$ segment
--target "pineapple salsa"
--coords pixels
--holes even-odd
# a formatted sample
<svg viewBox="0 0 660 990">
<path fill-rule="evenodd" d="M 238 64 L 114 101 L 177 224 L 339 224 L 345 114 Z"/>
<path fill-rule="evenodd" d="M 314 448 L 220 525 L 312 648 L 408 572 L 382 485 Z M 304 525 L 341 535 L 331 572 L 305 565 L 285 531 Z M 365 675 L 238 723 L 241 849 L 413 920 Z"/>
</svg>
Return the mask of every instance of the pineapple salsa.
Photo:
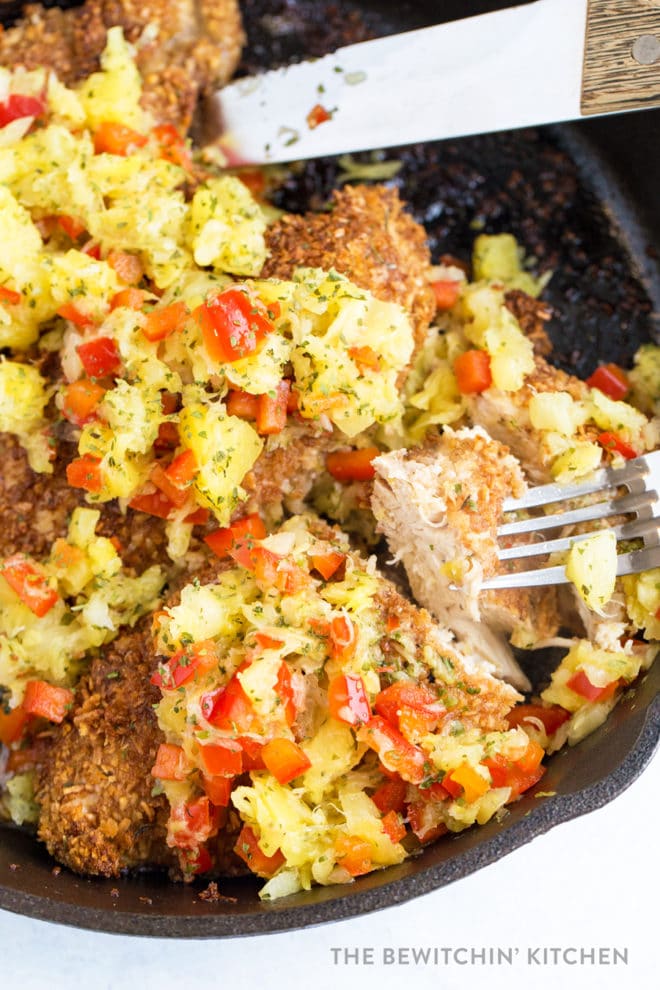
<svg viewBox="0 0 660 990">
<path fill-rule="evenodd" d="M 543 747 L 518 727 L 486 732 L 471 711 L 471 702 L 490 688 L 465 672 L 469 663 L 446 640 L 430 635 L 422 652 L 416 643 L 415 608 L 404 611 L 383 605 L 386 583 L 370 562 L 350 552 L 344 535 L 301 517 L 292 517 L 275 535 L 267 536 L 257 516 L 237 527 L 217 551 L 228 560 L 214 583 L 187 585 L 177 604 L 157 614 L 156 651 L 163 658 L 152 680 L 163 692 L 156 714 L 165 736 L 152 771 L 170 801 L 168 844 L 178 851 L 182 867 L 196 873 L 212 867 L 213 838 L 225 823 L 228 806 L 239 811 L 243 826 L 234 849 L 255 874 L 269 879 L 260 896 L 271 899 L 319 884 L 342 883 L 378 867 L 400 863 L 418 843 L 486 821 L 542 777 Z M 506 710 L 518 696 L 508 688 Z"/>
<path fill-rule="evenodd" d="M 265 257 L 265 214 L 241 180 L 229 175 L 210 177 L 186 200 L 191 158 L 185 141 L 154 123 L 140 106 L 141 82 L 121 30 L 112 28 L 100 71 L 74 91 L 41 72 L 4 74 L 4 84 L 13 91 L 45 93 L 36 124 L 26 117 L 3 129 L 0 139 L 0 200 L 6 235 L 0 253 L 0 346 L 25 352 L 41 337 L 40 348 L 60 351 L 64 380 L 53 384 L 20 360 L 4 360 L 0 366 L 0 430 L 16 433 L 28 452 L 34 471 L 51 472 L 53 438 L 44 413 L 50 402 L 79 431 L 78 454 L 67 467 L 68 483 L 87 492 L 91 504 L 121 498 L 134 509 L 169 520 L 171 556 L 183 557 L 193 525 L 212 517 L 225 526 L 246 495 L 241 484 L 270 437 L 283 432 L 289 417 L 336 429 L 348 441 L 374 425 L 398 421 L 403 411 L 396 384 L 412 353 L 413 341 L 409 319 L 397 304 L 380 301 L 334 272 L 300 268 L 292 281 L 258 280 Z"/>
<path fill-rule="evenodd" d="M 438 307 L 432 331 L 416 352 L 412 321 L 400 304 L 382 301 L 332 268 L 300 267 L 286 280 L 262 278 L 270 213 L 237 176 L 217 171 L 198 178 L 188 143 L 172 126 L 158 124 L 140 104 L 141 79 L 120 28 L 110 28 L 100 70 L 75 88 L 64 87 L 51 72 L 0 69 L 0 101 L 23 109 L 0 130 L 0 204 L 5 226 L 0 251 L 0 361 L 0 431 L 16 437 L 36 474 L 52 477 L 63 437 L 74 441 L 65 479 L 89 504 L 71 511 L 65 532 L 42 558 L 16 552 L 0 562 L 0 734 L 8 777 L 0 812 L 18 823 L 38 821 L 32 769 L 20 770 L 19 746 L 34 726 L 63 723 L 74 704 L 76 682 L 90 661 L 125 628 L 152 613 L 159 743 L 154 764 L 143 768 L 169 806 L 166 842 L 185 878 L 220 868 L 223 832 L 249 871 L 266 880 L 260 896 L 269 900 L 320 884 L 335 884 L 399 862 L 439 836 L 490 820 L 542 778 L 544 754 L 580 740 L 604 720 L 623 692 L 654 659 L 660 634 L 660 569 L 616 581 L 616 542 L 611 531 L 582 542 L 561 557 L 587 619 L 540 697 L 529 701 L 482 669 L 445 629 L 405 599 L 341 533 L 311 516 L 295 515 L 270 536 L 260 515 L 246 513 L 246 479 L 265 452 L 286 447 L 292 435 L 339 437 L 339 447 L 325 459 L 339 520 L 355 489 L 375 476 L 371 462 L 379 451 L 421 445 L 445 426 L 465 424 L 491 401 L 506 409 L 505 419 L 533 435 L 538 469 L 562 484 L 588 475 L 604 463 L 617 464 L 659 446 L 660 348 L 643 347 L 630 374 L 602 365 L 577 392 L 528 386 L 536 368 L 534 346 L 506 301 L 511 290 L 537 297 L 548 277 L 532 277 L 513 236 L 478 236 L 469 281 L 461 268 L 442 264 L 428 273 Z M 124 565 L 119 540 L 96 534 L 108 503 L 163 520 L 169 557 L 138 572 Z M 213 554 L 213 579 L 191 576 Z M 206 534 L 190 550 L 196 525 Z"/>
</svg>

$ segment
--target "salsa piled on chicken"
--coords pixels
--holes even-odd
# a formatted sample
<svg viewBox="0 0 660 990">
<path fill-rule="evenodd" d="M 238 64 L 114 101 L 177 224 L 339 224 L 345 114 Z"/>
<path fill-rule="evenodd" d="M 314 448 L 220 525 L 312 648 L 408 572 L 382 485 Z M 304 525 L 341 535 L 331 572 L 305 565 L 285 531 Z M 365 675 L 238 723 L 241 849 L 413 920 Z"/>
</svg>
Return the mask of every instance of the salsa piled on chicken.
<svg viewBox="0 0 660 990">
<path fill-rule="evenodd" d="M 409 215 L 395 188 L 379 184 L 343 186 L 321 210 L 296 217 L 272 208 L 264 192 L 282 176 L 230 168 L 217 149 L 194 150 L 186 136 L 197 94 L 227 79 L 238 59 L 243 32 L 236 3 L 178 5 L 175 16 L 155 0 L 138 13 L 130 4 L 88 0 L 79 11 L 33 10 L 0 41 L 0 205 L 4 234 L 0 252 L 0 817 L 32 826 L 57 861 L 84 875 L 115 877 L 142 868 L 166 869 L 174 880 L 253 873 L 266 880 L 260 896 L 274 899 L 315 885 L 340 883 L 399 862 L 440 836 L 497 818 L 543 777 L 543 757 L 595 729 L 656 655 L 660 630 L 660 572 L 616 579 L 616 540 L 610 532 L 562 559 L 575 582 L 571 591 L 482 591 L 483 580 L 501 570 L 496 533 L 506 499 L 550 478 L 562 483 L 659 447 L 660 349 L 648 344 L 630 372 L 604 365 L 586 383 L 551 367 L 546 307 L 538 297 L 550 273 L 536 278 L 512 235 L 478 236 L 471 264 L 449 257 L 434 267 L 423 228 Z M 565 653 L 548 684 L 536 677 L 534 649 L 552 644 Z"/>
<path fill-rule="evenodd" d="M 350 551 L 346 537 L 313 518 L 293 517 L 269 537 L 257 516 L 224 532 L 216 547 L 225 561 L 212 583 L 193 582 L 182 589 L 179 602 L 156 615 L 154 622 L 158 666 L 151 679 L 163 695 L 156 714 L 165 736 L 151 773 L 161 783 L 170 803 L 167 844 L 178 851 L 183 871 L 207 869 L 213 861 L 215 838 L 226 822 L 228 806 L 238 810 L 243 824 L 233 849 L 254 873 L 271 878 L 261 896 L 279 896 L 318 883 L 337 883 L 379 867 L 399 862 L 419 843 L 488 819 L 542 776 L 543 748 L 519 729 L 508 726 L 507 717 L 519 694 L 463 655 L 450 634 L 400 595 L 370 561 Z"/>
</svg>

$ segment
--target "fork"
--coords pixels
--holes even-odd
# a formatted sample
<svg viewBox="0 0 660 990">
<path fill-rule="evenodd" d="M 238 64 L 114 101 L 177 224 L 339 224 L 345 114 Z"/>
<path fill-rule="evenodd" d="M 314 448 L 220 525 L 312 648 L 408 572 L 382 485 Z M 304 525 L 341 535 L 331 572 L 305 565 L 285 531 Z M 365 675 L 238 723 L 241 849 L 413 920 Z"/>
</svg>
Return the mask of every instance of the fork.
<svg viewBox="0 0 660 990">
<path fill-rule="evenodd" d="M 634 515 L 634 519 L 612 528 L 618 540 L 642 540 L 643 548 L 618 555 L 617 576 L 634 574 L 660 566 L 660 450 L 630 460 L 623 468 L 600 470 L 586 482 L 570 485 L 554 483 L 533 488 L 519 499 L 506 499 L 503 505 L 504 514 L 556 505 L 557 509 L 550 514 L 503 523 L 497 530 L 498 539 L 534 534 L 590 521 L 601 521 L 613 516 Z M 528 587 L 568 583 L 564 565 L 502 574 L 484 581 L 482 590 Z M 575 543 L 585 539 L 604 527 L 597 527 L 587 532 L 498 549 L 499 561 L 516 561 L 569 549 Z M 580 508 L 562 511 L 561 504 L 578 498 L 602 493 L 603 499 Z M 626 487 L 628 494 L 622 495 L 616 491 Z"/>
</svg>

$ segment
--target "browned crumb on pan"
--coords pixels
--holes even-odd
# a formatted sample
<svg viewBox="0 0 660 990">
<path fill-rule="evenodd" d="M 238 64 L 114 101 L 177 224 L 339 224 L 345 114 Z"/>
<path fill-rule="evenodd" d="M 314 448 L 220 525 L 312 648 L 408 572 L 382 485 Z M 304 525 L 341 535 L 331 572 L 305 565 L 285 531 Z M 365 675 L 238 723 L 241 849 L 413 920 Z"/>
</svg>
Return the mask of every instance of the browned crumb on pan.
<svg viewBox="0 0 660 990">
<path fill-rule="evenodd" d="M 53 69 L 62 82 L 72 85 L 98 69 L 100 56 L 105 46 L 108 27 L 121 26 L 127 39 L 137 45 L 137 63 L 144 80 L 143 104 L 152 111 L 159 121 L 173 123 L 183 131 L 188 129 L 199 93 L 225 84 L 237 67 L 244 39 L 239 7 L 236 0 L 141 0 L 87 0 L 82 6 L 67 10 L 33 4 L 26 6 L 22 18 L 15 26 L 0 34 L 0 64 L 7 66 L 22 65 L 29 69 L 45 66 Z"/>
<path fill-rule="evenodd" d="M 552 353 L 553 344 L 544 325 L 551 319 L 552 314 L 548 304 L 529 295 L 521 290 L 515 289 L 508 291 L 505 295 L 505 302 L 506 306 L 518 322 L 523 333 L 532 342 L 535 354 L 546 358 Z"/>
<path fill-rule="evenodd" d="M 199 893 L 200 900 L 212 903 L 217 903 L 221 902 L 230 903 L 237 903 L 237 898 L 233 897 L 229 897 L 221 894 L 219 890 L 218 885 L 214 880 L 208 884 L 206 888 Z"/>
<path fill-rule="evenodd" d="M 331 212 L 300 216 L 287 214 L 269 228 L 265 236 L 270 254 L 262 273 L 263 277 L 289 278 L 298 266 L 332 268 L 345 275 L 361 288 L 369 290 L 379 299 L 399 303 L 411 316 L 417 349 L 425 342 L 430 322 L 435 312 L 435 299 L 427 277 L 430 264 L 430 255 L 424 230 L 405 211 L 397 191 L 386 187 L 356 185 L 335 192 Z"/>
</svg>

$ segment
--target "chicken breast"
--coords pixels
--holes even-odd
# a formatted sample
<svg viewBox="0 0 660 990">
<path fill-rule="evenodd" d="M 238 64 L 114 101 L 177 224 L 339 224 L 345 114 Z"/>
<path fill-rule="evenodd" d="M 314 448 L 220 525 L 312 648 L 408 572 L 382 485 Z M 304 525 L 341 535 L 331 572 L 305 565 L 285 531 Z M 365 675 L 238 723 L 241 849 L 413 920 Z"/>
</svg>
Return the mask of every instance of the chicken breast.
<svg viewBox="0 0 660 990">
<path fill-rule="evenodd" d="M 168 868 L 173 878 L 180 878 L 178 859 L 166 843 L 168 804 L 150 773 L 160 744 L 165 741 L 153 710 L 160 693 L 149 681 L 158 663 L 153 651 L 152 617 L 147 615 L 133 630 L 126 630 L 95 659 L 79 683 L 72 712 L 60 726 L 54 728 L 38 774 L 36 796 L 41 808 L 37 833 L 55 859 L 76 872 L 86 875 L 114 877 L 135 868 Z M 244 865 L 232 851 L 240 827 L 237 815 L 229 813 L 212 851 L 216 871 L 226 876 L 244 872 Z M 204 565 L 196 577 L 207 581 L 224 566 L 219 563 Z M 178 579 L 181 585 L 195 575 L 194 566 Z M 178 591 L 172 591 L 167 604 L 179 601 Z"/>
<path fill-rule="evenodd" d="M 245 511 L 258 511 L 271 523 L 279 522 L 285 510 L 294 514 L 303 511 L 303 505 L 315 482 L 325 469 L 325 459 L 328 453 L 346 443 L 336 431 L 327 431 L 316 427 L 313 422 L 289 425 L 280 434 L 267 438 L 265 448 L 252 469 L 242 483 L 249 496 Z"/>
<path fill-rule="evenodd" d="M 79 685 L 72 715 L 58 729 L 40 772 L 36 796 L 42 808 L 37 832 L 53 857 L 78 873 L 111 877 L 129 869 L 148 864 L 165 866 L 174 862 L 165 843 L 166 801 L 153 793 L 154 782 L 149 773 L 162 738 L 152 709 L 159 693 L 148 682 L 153 667 L 150 646 L 150 617 L 146 618 L 134 630 L 125 632 L 95 660 Z"/>
<path fill-rule="evenodd" d="M 48 555 L 55 539 L 65 536 L 70 515 L 77 506 L 86 505 L 85 493 L 68 485 L 65 472 L 67 462 L 77 455 L 71 444 L 60 444 L 53 474 L 36 474 L 29 466 L 26 454 L 14 435 L 0 433 L 0 452 L 3 468 L 0 474 L 0 560 L 19 551 L 38 558 Z M 161 520 L 129 510 L 124 515 L 116 501 L 100 505 L 101 515 L 96 535 L 116 538 L 120 541 L 122 558 L 126 567 L 140 572 L 153 563 L 167 564 L 165 527 Z"/>
<path fill-rule="evenodd" d="M 262 273 L 263 277 L 290 278 L 295 269 L 301 266 L 331 268 L 347 276 L 357 285 L 372 292 L 379 299 L 398 303 L 407 311 L 412 321 L 417 351 L 424 342 L 436 308 L 434 296 L 427 277 L 430 266 L 430 255 L 424 230 L 405 211 L 397 191 L 386 187 L 356 185 L 334 192 L 331 212 L 284 216 L 266 231 L 266 241 L 270 254 Z"/>
<path fill-rule="evenodd" d="M 159 0 L 86 0 L 82 7 L 66 10 L 34 4 L 26 6 L 23 17 L 14 27 L 0 34 L 0 64 L 10 67 L 21 65 L 29 69 L 44 66 L 52 68 L 62 82 L 71 85 L 99 69 L 99 57 L 105 46 L 107 27 L 121 25 L 127 39 L 138 47 L 137 63 L 144 80 L 143 102 L 159 122 L 173 123 L 184 132 L 189 128 L 197 100 L 202 91 L 215 89 L 227 82 L 237 67 L 244 39 L 238 0 L 177 0 L 174 4 Z"/>
<path fill-rule="evenodd" d="M 527 649 L 555 634 L 559 626 L 559 614 L 554 589 L 480 591 L 483 580 L 499 572 L 496 531 L 505 497 L 520 496 L 526 487 L 520 466 L 507 448 L 476 427 L 454 431 L 446 427 L 444 434 L 424 448 L 411 451 L 396 451 L 379 457 L 373 462 L 376 472 L 371 507 L 395 557 L 403 562 L 415 598 L 448 626 L 465 645 L 495 666 L 497 673 L 524 689 L 528 683 L 516 664 L 504 637 Z"/>
</svg>

